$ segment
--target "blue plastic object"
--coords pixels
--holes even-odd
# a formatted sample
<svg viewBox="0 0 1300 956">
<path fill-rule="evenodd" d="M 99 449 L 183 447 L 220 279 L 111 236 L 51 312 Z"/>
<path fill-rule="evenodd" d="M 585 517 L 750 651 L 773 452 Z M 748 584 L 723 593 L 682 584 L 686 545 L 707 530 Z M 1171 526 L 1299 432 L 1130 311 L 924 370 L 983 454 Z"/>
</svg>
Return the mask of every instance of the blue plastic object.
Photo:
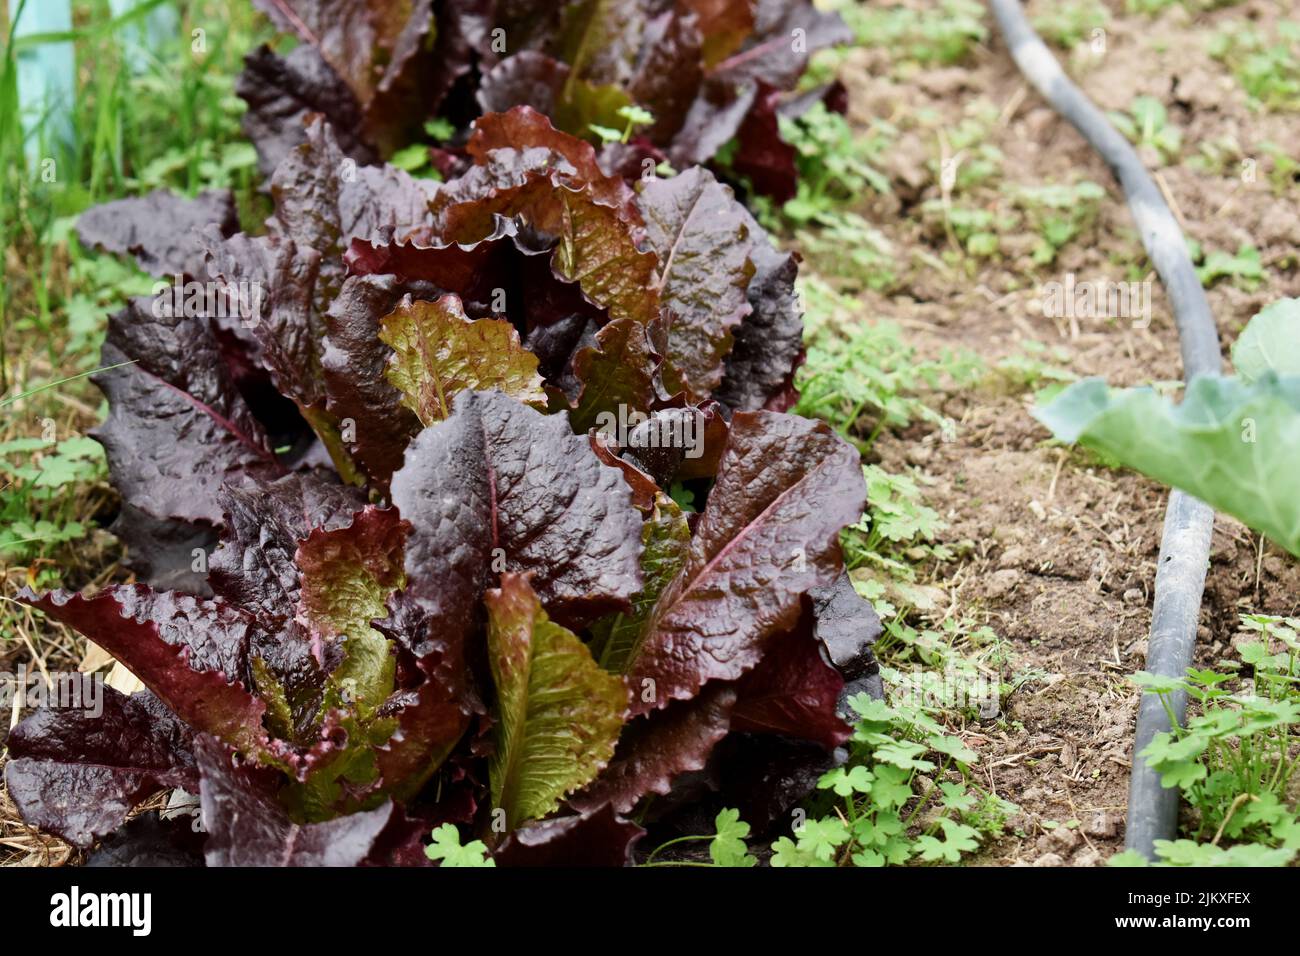
<svg viewBox="0 0 1300 956">
<path fill-rule="evenodd" d="M 71 116 L 75 93 L 75 60 L 73 43 L 68 40 L 38 44 L 18 51 L 16 57 L 18 91 L 26 157 L 30 165 L 35 166 L 45 157 L 55 156 L 73 147 L 75 134 Z M 70 0 L 18 0 L 9 5 L 16 17 L 11 34 L 16 39 L 36 34 L 70 31 L 72 26 Z"/>
</svg>

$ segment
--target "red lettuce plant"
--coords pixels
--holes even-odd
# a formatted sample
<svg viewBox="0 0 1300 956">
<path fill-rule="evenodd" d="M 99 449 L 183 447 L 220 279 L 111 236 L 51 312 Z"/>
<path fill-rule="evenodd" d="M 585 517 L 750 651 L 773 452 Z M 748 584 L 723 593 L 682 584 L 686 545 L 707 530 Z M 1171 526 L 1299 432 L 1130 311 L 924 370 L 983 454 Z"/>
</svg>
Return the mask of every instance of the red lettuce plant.
<svg viewBox="0 0 1300 956">
<path fill-rule="evenodd" d="M 440 113 L 462 122 L 480 114 L 527 104 L 550 116 L 562 131 L 594 140 L 599 130 L 615 140 L 600 155 L 605 168 L 635 178 L 665 159 L 678 169 L 709 162 L 732 140 L 740 141 L 731 168 L 780 201 L 795 195 L 795 152 L 780 138 L 776 110 L 782 106 L 798 110 L 809 98 L 788 102 L 814 50 L 852 39 L 839 15 L 820 11 L 808 0 L 421 0 L 397 6 L 378 0 L 257 0 L 257 5 L 298 45 L 284 57 L 264 46 L 250 56 L 238 90 L 250 105 L 245 124 L 268 173 L 301 138 L 303 117 L 318 111 L 330 118 L 345 152 L 366 163 L 412 141 L 422 124 Z"/>
<path fill-rule="evenodd" d="M 38 710 L 10 734 L 6 785 L 26 819 L 84 846 L 117 829 L 134 806 L 163 788 L 198 792 L 209 865 L 422 863 L 421 841 L 436 823 L 477 829 L 502 863 L 624 862 L 641 829 L 622 815 L 647 806 L 671 807 L 684 779 L 743 773 L 736 759 L 763 760 L 762 747 L 716 748 L 721 740 L 799 742 L 823 763 L 849 732 L 836 712 L 846 677 L 870 683 L 877 621 L 844 576 L 837 534 L 860 515 L 866 492 L 856 452 L 823 424 L 784 414 L 800 352 L 793 257 L 779 253 L 728 190 L 701 168 L 631 187 L 601 171 L 593 148 L 522 108 L 480 119 L 466 148 L 475 165 L 451 183 L 420 182 L 389 166 L 358 166 L 319 119 L 279 165 L 269 185 L 276 209 L 261 236 L 236 232 L 227 197 L 129 199 L 86 215 L 81 238 L 177 278 L 112 318 L 100 378 L 111 412 L 99 432 L 123 506 L 115 527 L 146 583 L 109 586 L 93 595 L 21 592 L 20 599 L 78 630 L 121 660 L 149 689 L 129 697 L 108 689 L 102 716 L 61 709 Z M 800 794 L 792 782 L 764 796 L 784 806 Z M 806 754 L 786 777 L 808 782 Z"/>
</svg>

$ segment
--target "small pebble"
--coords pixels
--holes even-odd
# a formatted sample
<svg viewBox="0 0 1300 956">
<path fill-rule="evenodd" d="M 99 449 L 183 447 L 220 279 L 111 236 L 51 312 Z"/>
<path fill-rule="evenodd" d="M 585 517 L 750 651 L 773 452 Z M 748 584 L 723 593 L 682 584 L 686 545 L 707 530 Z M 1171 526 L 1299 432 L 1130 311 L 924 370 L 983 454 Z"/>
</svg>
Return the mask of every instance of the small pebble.
<svg viewBox="0 0 1300 956">
<path fill-rule="evenodd" d="M 1071 865 L 1078 867 L 1095 867 L 1101 865 L 1102 859 L 1099 853 L 1094 849 L 1090 847 L 1085 847 L 1077 853 L 1071 861 Z"/>
<path fill-rule="evenodd" d="M 1109 839 L 1114 837 L 1118 834 L 1121 817 L 1118 812 L 1103 812 L 1093 814 L 1084 826 L 1084 832 L 1087 836 L 1102 839 Z"/>
<path fill-rule="evenodd" d="M 1021 577 L 1021 572 L 1014 569 L 1002 569 L 991 575 L 985 588 L 987 596 L 995 598 L 1003 596 L 1011 592 L 1019 584 Z"/>
</svg>

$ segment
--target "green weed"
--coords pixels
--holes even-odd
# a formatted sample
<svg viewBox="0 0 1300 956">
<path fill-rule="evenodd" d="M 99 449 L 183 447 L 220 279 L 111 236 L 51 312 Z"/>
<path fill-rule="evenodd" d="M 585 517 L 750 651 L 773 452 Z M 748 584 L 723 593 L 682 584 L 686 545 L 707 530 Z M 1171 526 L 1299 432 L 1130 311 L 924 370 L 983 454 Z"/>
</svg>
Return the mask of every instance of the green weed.
<svg viewBox="0 0 1300 956">
<path fill-rule="evenodd" d="M 1027 340 L 1021 343 L 1021 352 L 1009 354 L 999 362 L 995 369 L 1014 390 L 1040 390 L 1040 401 L 1049 398 L 1046 389 L 1076 380 L 1078 376 L 1067 368 L 1071 357 L 1067 351 L 1059 347 L 1050 350 L 1045 344 L 1034 340 Z"/>
<path fill-rule="evenodd" d="M 426 857 L 444 867 L 468 868 L 495 867 L 495 860 L 487 857 L 487 847 L 482 841 L 474 840 L 462 846 L 459 832 L 453 824 L 445 823 L 432 831 L 433 843 L 425 848 Z"/>
<path fill-rule="evenodd" d="M 1256 849 L 1237 852 L 1251 855 L 1254 865 L 1287 863 L 1300 848 L 1300 807 L 1291 786 L 1298 763 L 1297 732 L 1300 728 L 1300 619 L 1246 614 L 1242 624 L 1261 638 L 1239 647 L 1244 670 L 1226 662 L 1215 669 L 1190 669 L 1181 680 L 1140 673 L 1133 680 L 1146 690 L 1160 694 L 1168 708 L 1168 694 L 1183 689 L 1198 711 L 1188 718 L 1185 727 L 1157 735 L 1140 754 L 1160 775 L 1165 787 L 1180 787 L 1195 819 L 1190 840 L 1168 846 L 1163 856 L 1173 864 L 1205 865 L 1222 853 L 1221 842 L 1253 845 Z M 1211 850 L 1198 846 L 1208 840 Z"/>
<path fill-rule="evenodd" d="M 912 864 L 955 864 L 979 849 L 982 842 L 1001 835 L 1016 806 L 978 787 L 971 772 L 980 757 L 920 707 L 902 703 L 888 704 L 859 694 L 848 702 L 858 715 L 847 763 L 826 773 L 817 783 L 821 795 L 795 814 L 792 836 L 781 836 L 772 845 L 772 867 L 873 867 Z M 645 863 L 651 866 L 753 867 L 758 862 L 746 843 L 750 830 L 736 809 L 726 808 L 716 816 L 713 833 L 677 838 L 655 849 Z M 657 861 L 658 855 L 672 846 L 707 840 L 711 862 Z"/>
<path fill-rule="evenodd" d="M 1275 195 L 1282 196 L 1300 184 L 1300 159 L 1291 156 L 1278 144 L 1268 141 L 1260 143 L 1260 149 L 1272 160 L 1268 175 L 1270 184 Z"/>
<path fill-rule="evenodd" d="M 981 185 L 985 185 L 1000 177 L 1004 157 L 1001 151 L 990 141 L 999 115 L 997 108 L 988 100 L 981 100 L 974 104 L 955 126 L 945 131 L 953 172 L 951 179 L 951 190 L 954 194 L 967 192 Z M 938 155 L 929 160 L 929 167 L 936 180 L 943 181 L 942 161 Z"/>
<path fill-rule="evenodd" d="M 860 718 L 855 726 L 848 763 L 825 774 L 817 784 L 824 797 L 812 803 L 808 818 L 796 823 L 793 837 L 780 837 L 773 845 L 773 867 L 879 866 L 909 863 L 954 864 L 978 850 L 983 840 L 1000 836 L 1006 821 L 1017 808 L 975 784 L 971 769 L 980 759 L 959 737 L 953 736 L 921 706 L 872 700 L 859 694 L 848 702 Z"/>
<path fill-rule="evenodd" d="M 988 30 L 984 23 L 985 7 L 975 0 L 941 0 L 937 9 L 923 11 L 905 7 L 882 7 L 874 5 L 845 4 L 840 9 L 861 45 L 886 47 L 901 59 L 911 60 L 924 65 L 951 65 L 965 60 L 976 46 L 987 40 Z"/>
<path fill-rule="evenodd" d="M 1037 265 L 1050 265 L 1063 247 L 1090 227 L 1095 222 L 1105 190 L 1089 180 L 1072 184 L 1049 184 L 1013 187 L 1010 191 L 1012 198 L 1024 211 L 1031 226 L 1040 238 L 1031 257 Z"/>
<path fill-rule="evenodd" d="M 856 322 L 841 333 L 828 327 L 836 308 L 852 315 L 856 304 L 817 280 L 800 282 L 808 312 L 807 359 L 796 380 L 801 396 L 795 410 L 797 414 L 824 419 L 865 451 L 885 427 L 904 427 L 919 419 L 941 428 L 951 427 L 946 418 L 929 407 L 917 394 L 933 390 L 945 383 L 970 384 L 982 376 L 984 368 L 971 354 L 948 354 L 938 360 L 921 359 L 905 341 L 900 327 L 890 322 Z"/>
<path fill-rule="evenodd" d="M 1172 6 L 1179 5 L 1193 12 L 1206 11 L 1233 5 L 1241 2 L 1241 0 L 1126 0 L 1126 12 L 1131 13 L 1141 13 L 1151 15 L 1157 14 Z"/>
<path fill-rule="evenodd" d="M 807 224 L 808 228 L 797 229 L 794 234 L 804 256 L 820 273 L 840 279 L 857 288 L 868 288 L 881 292 L 892 291 L 898 284 L 897 267 L 893 247 L 888 239 L 861 216 L 848 211 L 835 211 L 818 214 Z"/>
<path fill-rule="evenodd" d="M 1138 96 L 1133 101 L 1127 113 L 1112 111 L 1109 115 L 1116 128 L 1138 146 L 1151 146 L 1167 164 L 1176 160 L 1182 148 L 1182 134 L 1178 128 L 1170 125 L 1166 108 L 1159 100 L 1148 96 Z"/>
<path fill-rule="evenodd" d="M 182 17 L 175 41 L 160 49 L 123 41 L 129 18 L 148 12 L 149 3 L 114 21 L 107 0 L 74 0 L 72 35 L 77 65 L 71 141 L 55 140 L 42 123 L 25 139 L 18 106 L 16 58 L 19 44 L 37 42 L 0 35 L 0 241 L 6 252 L 0 286 L 0 493 L 0 568 L 42 587 L 83 583 L 103 570 L 113 557 L 92 539 L 93 517 L 108 505 L 101 448 L 87 437 L 66 437 L 94 424 L 103 415 L 99 394 L 83 374 L 96 368 L 107 316 L 131 296 L 149 292 L 153 284 L 129 262 L 82 251 L 73 233 L 76 216 L 93 204 L 164 187 L 188 194 L 219 186 L 235 189 L 244 222 L 258 221 L 265 199 L 255 193 L 255 155 L 239 129 L 243 103 L 233 94 L 243 55 L 270 32 L 249 4 L 199 0 L 177 5 Z M 5 601 L 0 606 L 0 633 L 15 634 L 30 624 L 24 611 Z M 9 16 L 38 0 L 10 0 Z"/>
<path fill-rule="evenodd" d="M 786 219 L 797 224 L 804 224 L 858 198 L 867 188 L 883 194 L 891 191 L 888 179 L 877 167 L 877 163 L 896 135 L 896 130 L 884 122 L 876 123 L 864 134 L 857 133 L 843 116 L 828 109 L 820 101 L 797 119 L 780 118 L 781 136 L 796 149 L 799 178 L 797 195 L 785 203 L 781 211 Z"/>
<path fill-rule="evenodd" d="M 1300 22 L 1283 20 L 1277 24 L 1276 37 L 1268 38 L 1259 30 L 1243 22 L 1231 22 L 1211 37 L 1208 47 L 1210 55 L 1228 66 L 1253 103 L 1260 108 L 1279 110 L 1300 109 Z"/>
<path fill-rule="evenodd" d="M 0 560 L 28 560 L 47 554 L 60 544 L 80 539 L 87 533 L 81 510 L 85 503 L 82 489 L 106 478 L 106 470 L 102 447 L 90 437 L 76 436 L 58 442 L 46 437 L 14 438 L 0 443 Z"/>
<path fill-rule="evenodd" d="M 1017 221 L 1014 215 L 999 214 L 990 209 L 955 203 L 945 203 L 942 199 L 936 198 L 922 202 L 920 209 L 924 220 L 935 228 L 942 227 L 960 246 L 965 253 L 975 258 L 993 258 L 1001 252 L 999 233 L 1015 228 Z"/>
<path fill-rule="evenodd" d="M 1068 50 L 1090 37 L 1094 29 L 1105 27 L 1109 19 L 1109 11 L 1097 0 L 1067 0 L 1061 3 L 1055 3 L 1033 18 L 1034 27 L 1044 39 Z"/>
<path fill-rule="evenodd" d="M 938 513 L 924 504 L 917 478 L 904 474 L 892 474 L 875 465 L 866 465 L 863 470 L 868 489 L 868 506 L 859 522 L 844 531 L 841 538 L 847 566 L 851 572 L 861 569 L 877 569 L 898 582 L 914 581 L 917 567 L 928 561 L 945 562 L 955 557 L 950 549 L 936 543 L 937 535 L 947 527 Z M 875 601 L 884 596 L 884 589 L 877 594 L 868 589 L 866 595 Z"/>
<path fill-rule="evenodd" d="M 1198 264 L 1196 270 L 1202 285 L 1208 288 L 1225 277 L 1244 289 L 1251 290 L 1257 288 L 1266 277 L 1258 249 L 1249 244 L 1242 244 L 1236 254 L 1220 250 L 1213 250 L 1205 254 L 1198 243 L 1191 248 L 1193 261 Z"/>
</svg>

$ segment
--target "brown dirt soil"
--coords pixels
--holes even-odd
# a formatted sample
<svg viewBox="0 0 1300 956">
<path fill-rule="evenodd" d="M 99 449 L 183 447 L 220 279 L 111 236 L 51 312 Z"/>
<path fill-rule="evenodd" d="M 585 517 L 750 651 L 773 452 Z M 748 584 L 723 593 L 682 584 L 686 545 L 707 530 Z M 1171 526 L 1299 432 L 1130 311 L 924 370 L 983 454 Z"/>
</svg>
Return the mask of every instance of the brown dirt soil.
<svg viewBox="0 0 1300 956">
<path fill-rule="evenodd" d="M 978 612 L 1010 644 L 1013 670 L 1035 675 L 1010 696 L 1000 719 L 963 728 L 966 742 L 981 753 L 980 783 L 1022 807 L 1004 836 L 975 861 L 992 865 L 1098 865 L 1121 848 L 1137 696 L 1127 677 L 1143 666 L 1166 491 L 1151 482 L 1055 446 L 1029 414 L 1030 395 L 1005 383 L 939 396 L 940 409 L 959 423 L 950 438 L 921 427 L 882 436 L 875 449 L 889 471 L 917 467 L 932 481 L 925 499 L 949 521 L 945 541 L 974 541 L 974 550 L 932 576 L 954 606 Z M 1039 285 L 1065 277 L 1125 280 L 1125 266 L 1149 269 L 1120 190 L 1100 158 L 1025 84 L 995 36 L 967 67 L 926 69 L 893 78 L 886 50 L 856 50 L 843 69 L 857 125 L 885 116 L 901 131 L 887 164 L 896 195 L 873 199 L 861 212 L 893 243 L 900 279 L 890 294 L 860 290 L 861 316 L 902 324 L 921 354 L 933 358 L 955 347 L 969 348 L 992 368 L 1033 340 L 1050 346 L 1056 362 L 1081 376 L 1102 375 L 1118 386 L 1179 379 L 1177 337 L 1163 290 L 1156 281 L 1150 329 L 1132 329 L 1128 320 L 1055 320 L 1042 315 Z M 1300 123 L 1295 114 L 1253 112 L 1229 71 L 1205 52 L 1206 39 L 1225 20 L 1253 19 L 1267 31 L 1288 4 L 1260 0 L 1194 16 L 1176 6 L 1157 19 L 1122 15 L 1122 3 L 1111 2 L 1107 53 L 1099 60 L 1082 51 L 1063 57 L 1067 69 L 1103 109 L 1119 109 L 1140 93 L 1159 97 L 1185 135 L 1180 159 L 1168 164 L 1146 155 L 1192 239 L 1231 252 L 1247 240 L 1259 247 L 1269 278 L 1249 293 L 1223 280 L 1208 291 L 1225 349 L 1257 309 L 1279 297 L 1300 295 L 1298 187 L 1279 199 L 1263 179 L 1244 184 L 1235 159 L 1216 171 L 1186 163 L 1202 144 L 1235 142 L 1246 157 L 1261 139 L 1283 144 L 1300 155 Z M 954 253 L 942 226 L 927 225 L 919 204 L 944 195 L 936 177 L 942 132 L 982 109 L 996 117 L 986 139 L 1002 151 L 1001 175 L 952 199 L 967 205 L 1003 212 L 1010 206 L 1002 187 L 1091 180 L 1107 190 L 1094 226 L 1065 246 L 1052 266 L 1038 267 L 1028 258 L 1034 237 L 1004 234 L 999 258 L 976 260 Z M 1205 664 L 1232 655 L 1240 612 L 1294 614 L 1300 606 L 1300 567 L 1239 523 L 1219 517 L 1199 634 L 1198 659 Z"/>
</svg>

